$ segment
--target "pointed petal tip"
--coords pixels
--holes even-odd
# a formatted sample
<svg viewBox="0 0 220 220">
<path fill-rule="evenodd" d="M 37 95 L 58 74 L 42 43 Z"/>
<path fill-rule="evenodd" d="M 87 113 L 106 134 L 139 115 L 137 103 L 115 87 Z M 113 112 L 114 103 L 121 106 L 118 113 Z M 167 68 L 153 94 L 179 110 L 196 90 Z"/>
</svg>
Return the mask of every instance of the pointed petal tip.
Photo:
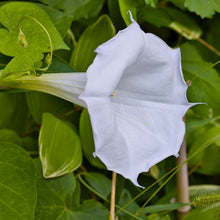
<svg viewBox="0 0 220 220">
<path fill-rule="evenodd" d="M 136 22 L 133 18 L 132 13 L 129 9 L 127 12 L 127 14 L 129 14 L 131 22 L 133 23 Z"/>
</svg>

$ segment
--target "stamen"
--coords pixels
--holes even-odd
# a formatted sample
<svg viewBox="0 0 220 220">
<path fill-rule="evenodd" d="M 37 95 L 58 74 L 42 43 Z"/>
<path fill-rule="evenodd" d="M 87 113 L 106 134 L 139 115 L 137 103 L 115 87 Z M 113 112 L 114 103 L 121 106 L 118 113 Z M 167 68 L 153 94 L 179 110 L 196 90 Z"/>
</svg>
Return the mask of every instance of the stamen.
<svg viewBox="0 0 220 220">
<path fill-rule="evenodd" d="M 115 91 L 109 96 L 111 97 L 115 97 L 115 96 L 117 93 L 117 91 Z"/>
</svg>

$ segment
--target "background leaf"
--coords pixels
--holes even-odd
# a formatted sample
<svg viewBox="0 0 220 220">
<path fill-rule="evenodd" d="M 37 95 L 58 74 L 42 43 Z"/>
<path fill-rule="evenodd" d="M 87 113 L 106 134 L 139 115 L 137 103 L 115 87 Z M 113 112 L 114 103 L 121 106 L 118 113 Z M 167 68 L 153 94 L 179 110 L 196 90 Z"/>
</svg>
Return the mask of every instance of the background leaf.
<svg viewBox="0 0 220 220">
<path fill-rule="evenodd" d="M 128 25 L 131 23 L 130 14 L 129 15 L 128 11 L 131 11 L 133 18 L 133 19 L 137 21 L 137 13 L 139 9 L 143 7 L 144 3 L 144 1 L 142 0 L 135 0 L 137 1 L 129 0 L 119 0 L 119 3 L 121 14 L 127 26 Z"/>
<path fill-rule="evenodd" d="M 93 24 L 89 26 L 81 36 L 73 52 L 70 62 L 71 66 L 78 71 L 82 72 L 86 71 L 88 67 L 92 62 L 96 54 L 95 54 L 94 50 L 101 44 L 108 40 L 115 35 L 115 29 L 110 19 L 107 15 L 103 15 Z"/>
<path fill-rule="evenodd" d="M 45 6 L 41 4 L 38 4 L 38 6 L 42 8 L 47 14 L 50 18 L 57 30 L 63 39 L 65 36 L 67 31 L 70 27 L 73 19 L 73 16 L 66 14 L 54 8 Z"/>
<path fill-rule="evenodd" d="M 42 2 L 51 6 L 52 7 L 59 9 L 63 11 L 67 14 L 72 15 L 74 20 L 78 20 L 83 18 L 86 19 L 97 16 L 101 10 L 103 6 L 104 2 L 104 0 L 74 0 L 76 1 L 68 0 L 40 0 L 40 2 Z"/>
<path fill-rule="evenodd" d="M 32 18 L 36 19 L 39 22 L 45 27 L 50 36 L 53 46 L 53 50 L 62 49 L 68 49 L 61 37 L 55 28 L 49 17 L 42 9 L 31 3 L 19 2 L 11 2 L 0 7 L 0 21 L 5 28 L 0 28 L 0 52 L 8 56 L 16 57 L 9 67 L 5 70 L 5 74 L 8 72 L 16 72 L 16 68 L 20 68 L 18 71 L 23 67 L 23 71 L 36 69 L 35 68 L 39 66 L 39 62 L 42 58 L 42 53 L 50 51 L 50 47 L 49 40 L 47 35 L 40 25 L 35 22 Z M 20 26 L 27 42 L 27 46 L 22 46 L 18 40 L 19 30 L 19 23 L 20 21 Z M 22 66 L 21 59 L 26 62 L 22 62 L 27 66 Z"/>
<path fill-rule="evenodd" d="M 79 129 L 80 133 L 80 137 L 82 145 L 82 147 L 84 155 L 89 162 L 94 166 L 100 168 L 106 168 L 104 164 L 101 162 L 99 158 L 93 156 L 94 150 L 95 152 L 95 147 L 94 142 L 92 129 L 90 120 L 88 112 L 86 109 L 84 109 L 81 115 L 80 120 L 80 127 Z"/>
<path fill-rule="evenodd" d="M 191 11 L 194 12 L 199 15 L 203 18 L 206 17 L 210 18 L 214 15 L 216 11 L 219 12 L 220 12 L 220 1 L 218 0 L 212 0 L 208 1 L 204 0 L 199 0 L 199 2 L 192 0 L 185 0 L 184 5 L 186 7 Z"/>
<path fill-rule="evenodd" d="M 187 43 L 181 46 L 182 60 L 182 66 L 186 82 L 188 79 L 192 85 L 189 88 L 187 92 L 188 98 L 190 102 L 202 102 L 207 103 L 210 107 L 218 110 L 220 105 L 219 94 L 220 96 L 220 78 L 217 71 L 211 67 L 212 63 L 206 62 L 199 54 L 195 47 Z"/>
<path fill-rule="evenodd" d="M 142 15 L 144 20 L 158 27 L 168 27 L 174 30 L 178 33 L 189 39 L 189 40 L 198 38 L 201 34 L 202 33 L 201 29 L 198 25 L 194 19 L 187 14 L 177 9 L 173 8 L 149 8 L 151 7 L 144 9 L 143 15 Z"/>
<path fill-rule="evenodd" d="M 110 195 L 111 191 L 111 180 L 106 177 L 107 176 L 101 175 L 103 174 L 88 172 L 90 173 L 85 173 L 83 176 L 86 180 L 96 191 L 97 192 L 102 195 L 102 196 L 106 198 Z"/>
<path fill-rule="evenodd" d="M 0 196 L 0 219 L 14 219 L 33 220 L 36 203 L 36 180 L 35 169 L 31 159 L 25 150 L 17 145 L 5 142 L 0 142 Z"/>
<path fill-rule="evenodd" d="M 28 106 L 31 113 L 33 117 L 37 124 L 40 124 L 42 120 L 42 116 L 44 112 L 47 112 L 52 114 L 56 116 L 60 116 L 66 113 L 71 111 L 74 107 L 73 104 L 62 99 L 54 96 L 43 93 L 37 92 L 27 92 L 26 95 Z"/>
<path fill-rule="evenodd" d="M 37 190 L 38 194 L 36 211 L 35 216 L 35 220 L 49 220 L 53 219 L 74 220 L 74 219 L 87 220 L 90 218 L 94 220 L 107 220 L 108 212 L 104 206 L 99 203 L 95 201 L 90 200 L 86 201 L 77 208 L 74 203 L 69 203 L 78 193 L 75 180 L 73 174 L 69 174 L 62 177 L 59 177 L 55 179 L 45 179 L 42 177 L 40 160 L 36 159 L 34 162 L 38 172 L 38 185 Z"/>
<path fill-rule="evenodd" d="M 24 94 L 20 93 L 21 94 L 11 93 L 0 93 L 0 101 L 1 105 L 0 112 L 0 129 L 2 128 L 6 128 L 15 130 L 18 134 L 22 134 L 24 132 L 26 124 L 27 116 L 28 109 Z"/>
</svg>

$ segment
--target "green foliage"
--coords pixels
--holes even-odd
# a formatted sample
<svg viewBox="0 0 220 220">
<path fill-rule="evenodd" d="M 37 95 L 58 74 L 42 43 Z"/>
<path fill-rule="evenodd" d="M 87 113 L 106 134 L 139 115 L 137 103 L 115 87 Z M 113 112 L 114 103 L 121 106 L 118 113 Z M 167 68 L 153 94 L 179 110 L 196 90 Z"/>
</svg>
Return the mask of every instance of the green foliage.
<svg viewBox="0 0 220 220">
<path fill-rule="evenodd" d="M 119 3 L 121 14 L 126 24 L 129 25 L 131 22 L 130 16 L 128 12 L 129 11 L 131 12 L 134 19 L 135 20 L 137 21 L 137 13 L 138 11 L 144 4 L 143 0 L 139 0 L 135 1 L 131 0 L 119 0 Z"/>
<path fill-rule="evenodd" d="M 42 115 L 45 111 L 46 112 L 50 113 L 56 116 L 59 116 L 63 114 L 63 112 L 68 112 L 72 110 L 74 108 L 72 104 L 64 101 L 64 100 L 61 99 L 54 96 L 38 92 L 27 92 L 26 95 L 27 103 L 31 114 L 37 124 L 40 124 L 42 120 Z"/>
<path fill-rule="evenodd" d="M 115 33 L 115 29 L 110 19 L 107 15 L 103 15 L 93 24 L 89 26 L 81 36 L 73 52 L 70 62 L 71 66 L 78 71 L 82 71 L 81 72 L 85 71 L 92 62 L 95 56 L 94 50 L 101 44 L 113 37 Z"/>
<path fill-rule="evenodd" d="M 184 13 L 177 9 L 171 8 L 147 8 L 143 13 L 143 19 L 148 22 L 158 27 L 168 27 L 174 30 L 188 39 L 194 39 L 198 38 L 201 34 L 201 30 L 197 23 L 188 15 Z"/>
<path fill-rule="evenodd" d="M 42 164 L 44 177 L 48 178 L 55 177 L 66 174 L 71 172 L 79 167 L 82 161 L 82 157 L 80 140 L 78 135 L 76 131 L 68 124 L 58 119 L 52 115 L 48 113 L 44 113 L 43 116 L 42 124 L 39 136 L 39 151 L 40 157 Z"/>
<path fill-rule="evenodd" d="M 50 51 L 50 41 L 45 31 L 39 24 L 40 23 L 47 31 L 51 39 L 52 43 L 53 50 L 62 49 L 68 49 L 51 21 L 49 17 L 42 9 L 35 5 L 31 3 L 12 2 L 4 5 L 0 9 L 0 21 L 5 28 L 0 28 L 0 52 L 8 56 L 15 57 L 9 64 L 4 71 L 4 74 L 12 72 L 24 71 L 33 70 L 41 66 L 41 62 L 40 62 L 43 57 L 42 53 Z"/>
<path fill-rule="evenodd" d="M 4 142 L 0 142 L 0 173 L 1 177 L 0 182 L 0 192 L 1 196 L 0 201 L 0 219 L 19 219 L 30 220 L 34 219 L 34 215 L 36 202 L 36 174 L 35 170 L 34 165 L 28 153 L 19 146 L 11 143 Z"/>
<path fill-rule="evenodd" d="M 24 95 L 25 94 L 7 93 L 0 93 L 0 98 L 1 106 L 5 106 L 4 108 L 2 107 L 0 109 L 0 128 L 7 128 L 12 129 L 20 133 L 24 132 L 25 128 L 25 122 L 27 119 L 27 115 L 28 111 L 26 101 Z"/>
<path fill-rule="evenodd" d="M 212 207 L 214 208 L 206 209 L 202 209 L 204 210 L 199 209 L 193 210 L 187 215 L 182 219 L 184 220 L 194 220 L 209 219 L 218 220 L 219 218 L 219 213 L 220 215 L 219 209 L 220 211 L 219 207 Z"/>
<path fill-rule="evenodd" d="M 80 135 L 82 146 L 83 151 L 86 158 L 92 165 L 97 167 L 100 168 L 105 168 L 105 165 L 101 162 L 99 158 L 95 158 L 93 157 L 93 153 L 95 150 L 94 142 L 93 138 L 92 129 L 88 112 L 86 109 L 84 109 L 81 115 L 80 120 L 80 128 L 79 126 Z"/>
<path fill-rule="evenodd" d="M 91 173 L 85 173 L 84 176 L 85 180 L 100 194 L 104 197 L 106 198 L 110 195 L 111 189 L 111 182 L 107 177 L 103 175 L 98 173 L 94 173 L 90 172 Z"/>
<path fill-rule="evenodd" d="M 185 0 L 184 6 L 190 10 L 190 11 L 194 12 L 202 17 L 202 18 L 207 17 L 211 18 L 215 13 L 216 11 L 219 12 L 220 12 L 220 1 L 218 0 L 204 1 L 206 0 L 199 0 L 199 2 L 196 2 L 192 0 Z"/>
<path fill-rule="evenodd" d="M 175 167 L 174 158 L 169 158 L 152 168 L 150 172 L 141 174 L 138 181 L 144 183 L 145 189 L 138 188 L 121 176 L 117 174 L 116 195 L 116 211 L 118 220 L 131 220 L 135 219 L 144 220 L 177 220 L 176 210 L 186 205 L 191 205 L 191 210 L 182 220 L 219 219 L 220 165 L 220 79 L 219 75 L 220 39 L 220 0 L 214 0 L 108 0 L 53 0 L 9 1 L 0 2 L 0 177 L 0 219 L 55 220 L 61 219 L 68 220 L 109 220 L 109 206 L 111 190 L 111 172 L 107 171 L 105 165 L 92 155 L 95 149 L 92 130 L 89 115 L 87 110 L 59 98 L 46 94 L 8 88 L 1 84 L 1 80 L 6 78 L 10 80 L 16 77 L 26 74 L 62 73 L 80 71 L 85 72 L 96 56 L 95 49 L 101 44 L 114 37 L 117 32 L 125 28 L 132 22 L 128 10 L 144 31 L 156 34 L 174 48 L 180 47 L 181 51 L 183 75 L 189 87 L 187 92 L 187 96 L 190 102 L 201 102 L 186 113 L 186 137 L 188 150 L 189 184 L 190 204 L 176 202 L 170 203 L 172 199 L 176 197 L 175 178 L 170 179 L 159 193 L 151 199 L 150 204 L 146 207 L 140 208 L 149 198 L 164 182 L 168 177 L 162 176 Z"/>
<path fill-rule="evenodd" d="M 105 220 L 108 212 L 101 204 L 95 201 L 91 200 L 86 201 L 78 207 L 75 206 L 74 200 L 80 190 L 77 185 L 76 181 L 73 174 L 69 174 L 62 177 L 59 177 L 55 179 L 50 179 L 48 180 L 44 179 L 42 175 L 40 162 L 37 158 L 34 162 L 36 167 L 38 176 L 37 185 L 37 190 L 38 194 L 36 210 L 35 215 L 35 219 L 39 219 L 39 220 L 43 219 L 48 220 L 61 218 L 66 220 L 71 219 L 79 219 L 85 220 L 92 217 L 94 220 Z M 95 217 L 93 218 L 94 213 L 96 213 Z"/>
<path fill-rule="evenodd" d="M 98 15 L 103 6 L 104 0 L 74 0 L 76 1 L 68 0 L 40 0 L 40 2 L 42 2 L 52 7 L 59 9 L 63 11 L 67 14 L 72 15 L 74 20 L 78 20 L 83 18 L 86 19 L 91 18 L 89 17 L 94 17 Z"/>
<path fill-rule="evenodd" d="M 215 109 L 217 108 L 219 111 L 220 104 L 219 96 L 220 94 L 220 79 L 217 71 L 213 68 L 211 68 L 212 63 L 204 61 L 202 58 L 196 49 L 196 48 L 189 44 L 184 44 L 181 46 L 182 56 L 182 66 L 184 73 L 185 79 L 190 81 L 191 86 L 189 87 L 188 92 L 188 99 L 192 102 L 203 102 L 209 104 L 209 106 Z"/>
<path fill-rule="evenodd" d="M 158 5 L 158 0 L 145 0 L 145 2 L 146 4 L 151 6 L 152 7 L 156 7 L 157 3 Z"/>
</svg>

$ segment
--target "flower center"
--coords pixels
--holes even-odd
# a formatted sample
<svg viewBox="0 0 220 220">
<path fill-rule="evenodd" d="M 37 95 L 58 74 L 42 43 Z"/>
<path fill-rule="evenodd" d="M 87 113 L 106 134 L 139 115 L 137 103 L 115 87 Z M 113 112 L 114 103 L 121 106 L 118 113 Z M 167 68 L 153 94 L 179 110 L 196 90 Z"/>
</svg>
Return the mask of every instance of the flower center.
<svg viewBox="0 0 220 220">
<path fill-rule="evenodd" d="M 109 96 L 111 97 L 115 97 L 115 96 L 117 93 L 117 91 L 113 91 L 113 93 Z"/>
</svg>

